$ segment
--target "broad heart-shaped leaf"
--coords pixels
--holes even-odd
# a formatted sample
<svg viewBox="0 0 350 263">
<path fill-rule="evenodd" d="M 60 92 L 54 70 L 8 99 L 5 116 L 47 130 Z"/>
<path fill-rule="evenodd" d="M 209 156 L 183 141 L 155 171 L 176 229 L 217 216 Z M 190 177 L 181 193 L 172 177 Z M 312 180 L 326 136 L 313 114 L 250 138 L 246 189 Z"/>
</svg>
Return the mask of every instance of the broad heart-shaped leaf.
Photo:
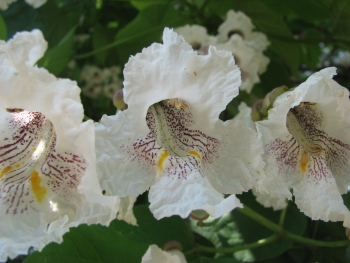
<svg viewBox="0 0 350 263">
<path fill-rule="evenodd" d="M 142 48 L 149 46 L 154 42 L 160 42 L 162 33 L 165 27 L 176 27 L 188 23 L 185 17 L 181 16 L 180 12 L 175 9 L 173 4 L 159 4 L 150 6 L 140 11 L 139 15 L 134 20 L 121 30 L 120 30 L 116 36 L 116 41 L 125 41 L 125 43 L 118 45 L 118 52 L 121 64 L 125 64 L 130 56 L 142 51 Z M 132 44 L 128 43 L 132 41 Z"/>
<path fill-rule="evenodd" d="M 211 227 L 197 227 L 195 223 L 191 222 L 192 230 L 205 237 L 211 241 L 215 247 L 219 248 L 240 246 L 245 244 L 249 244 L 270 236 L 274 234 L 272 231 L 266 228 L 237 210 L 234 210 L 230 213 L 225 215 L 219 220 L 215 226 Z M 239 261 L 248 262 L 258 261 L 275 257 L 286 251 L 292 246 L 293 242 L 285 239 L 280 239 L 261 247 L 250 250 L 245 250 L 237 252 L 233 254 L 234 258 Z M 300 213 L 293 203 L 289 203 L 285 219 L 284 226 L 287 230 L 299 235 L 303 234 L 306 228 L 307 220 L 304 214 Z M 278 223 L 281 212 L 265 208 L 256 202 L 254 196 L 249 192 L 238 196 L 242 203 L 248 206 L 256 212 L 273 222 Z"/>
<path fill-rule="evenodd" d="M 150 212 L 147 206 L 135 206 L 134 210 L 139 226 L 132 226 L 123 221 L 113 220 L 108 228 L 100 225 L 81 225 L 76 228 L 72 228 L 69 233 L 63 236 L 63 243 L 60 244 L 52 243 L 48 245 L 40 252 L 35 252 L 25 259 L 24 263 L 90 263 L 140 263 L 143 255 L 151 244 L 155 244 L 162 248 L 165 243 L 169 241 L 175 240 L 181 243 L 185 251 L 193 248 L 193 244 L 190 231 L 184 220 L 177 216 L 156 220 Z"/>
<path fill-rule="evenodd" d="M 0 14 L 0 40 L 6 40 L 7 38 L 7 30 L 5 22 Z"/>
<path fill-rule="evenodd" d="M 44 67 L 53 74 L 57 76 L 67 65 L 71 58 L 73 54 L 73 49 L 74 33 L 76 29 L 74 26 L 60 42 L 57 46 L 47 51 L 42 59 L 39 60 L 38 65 L 42 67 Z"/>
<path fill-rule="evenodd" d="M 334 39 L 338 40 L 340 45 L 344 48 L 348 50 L 350 50 L 350 1 L 346 0 L 333 0 L 331 5 L 331 9 L 332 31 L 332 35 Z"/>
</svg>

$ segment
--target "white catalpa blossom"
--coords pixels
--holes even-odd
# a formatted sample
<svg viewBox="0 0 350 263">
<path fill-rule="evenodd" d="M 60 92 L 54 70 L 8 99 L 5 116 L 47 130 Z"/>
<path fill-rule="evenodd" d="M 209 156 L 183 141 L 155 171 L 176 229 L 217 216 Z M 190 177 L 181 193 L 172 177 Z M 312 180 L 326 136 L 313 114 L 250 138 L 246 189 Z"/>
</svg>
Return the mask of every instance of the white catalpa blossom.
<svg viewBox="0 0 350 263">
<path fill-rule="evenodd" d="M 48 0 L 26 0 L 24 1 L 35 8 L 38 8 L 44 4 Z M 11 3 L 17 1 L 15 0 L 0 0 L 0 9 L 2 10 L 6 10 Z"/>
<path fill-rule="evenodd" d="M 187 263 L 186 259 L 184 255 L 181 251 L 174 249 L 175 250 L 164 251 L 160 249 L 157 245 L 150 245 L 148 249 L 142 258 L 142 259 L 141 263 Z"/>
<path fill-rule="evenodd" d="M 169 29 L 165 29 L 163 36 L 164 45 L 155 43 L 130 59 L 124 69 L 124 98 L 129 109 L 117 113 L 115 116 L 103 116 L 100 124 L 96 124 L 96 148 L 98 159 L 98 170 L 102 177 L 101 187 L 117 196 L 137 196 L 150 188 L 149 198 L 151 211 L 157 219 L 177 214 L 185 218 L 194 210 L 204 210 L 215 218 L 241 205 L 234 195 L 225 199 L 222 194 L 236 194 L 249 190 L 255 185 L 262 165 L 261 156 L 262 151 L 255 132 L 239 121 L 222 121 L 217 118 L 224 109 L 227 103 L 237 96 L 240 82 L 240 73 L 229 51 L 219 51 L 214 47 L 209 47 L 209 55 L 198 55 L 184 39 Z"/>
<path fill-rule="evenodd" d="M 241 71 L 242 83 L 240 89 L 245 91 L 250 92 L 255 84 L 260 82 L 259 74 L 263 73 L 266 69 L 269 62 L 269 59 L 260 52 L 247 45 L 243 40 L 241 36 L 237 35 L 233 35 L 227 42 L 223 43 L 216 44 L 215 46 L 219 49 L 231 51 L 234 58 Z"/>
<path fill-rule="evenodd" d="M 119 198 L 102 196 L 102 190 L 99 186 L 96 170 L 96 160 L 94 148 L 94 127 L 92 121 L 81 123 L 84 115 L 79 96 L 80 91 L 75 82 L 65 79 L 58 79 L 45 69 L 34 66 L 45 52 L 47 45 L 40 31 L 35 30 L 31 33 L 25 32 L 16 34 L 9 42 L 0 41 L 0 159 L 0 261 L 6 261 L 7 256 L 12 258 L 20 254 L 26 254 L 29 247 L 40 250 L 49 242 L 61 242 L 63 234 L 73 227 L 83 223 L 100 223 L 106 225 L 115 217 Z"/>
<path fill-rule="evenodd" d="M 205 27 L 198 25 L 185 25 L 185 26 L 174 29 L 175 33 L 176 32 L 184 38 L 186 42 L 190 44 L 192 46 L 193 50 L 195 50 L 200 54 L 207 54 L 209 45 L 213 45 L 217 42 L 216 37 L 208 35 L 207 33 L 207 29 Z"/>
<path fill-rule="evenodd" d="M 350 120 L 349 113 L 350 109 L 349 92 L 331 79 L 335 73 L 335 68 L 327 68 L 309 77 L 307 81 L 291 91 L 286 92 L 277 98 L 273 107 L 269 112 L 268 120 L 258 122 L 257 127 L 264 144 L 264 155 L 266 178 L 260 181 L 258 190 L 273 197 L 286 198 L 292 198 L 291 188 L 295 197 L 295 201 L 300 210 L 314 220 L 339 221 L 349 218 L 349 211 L 343 203 L 341 195 L 347 193 L 350 177 L 350 139 L 349 134 Z"/>
<path fill-rule="evenodd" d="M 225 22 L 219 26 L 218 31 L 218 42 L 221 43 L 228 41 L 233 35 L 238 35 L 242 37 L 247 44 L 258 51 L 264 51 L 270 43 L 269 42 L 265 34 L 258 32 L 253 32 L 254 26 L 252 23 L 250 18 L 240 11 L 236 12 L 230 9 L 227 14 Z"/>
</svg>

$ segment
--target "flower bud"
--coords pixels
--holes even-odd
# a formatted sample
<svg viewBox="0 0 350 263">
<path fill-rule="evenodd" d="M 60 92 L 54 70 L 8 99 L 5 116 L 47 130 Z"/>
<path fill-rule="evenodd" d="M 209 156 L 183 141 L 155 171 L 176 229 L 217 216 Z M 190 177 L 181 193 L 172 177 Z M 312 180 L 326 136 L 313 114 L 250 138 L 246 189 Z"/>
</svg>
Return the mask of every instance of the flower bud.
<svg viewBox="0 0 350 263">
<path fill-rule="evenodd" d="M 114 94 L 113 99 L 113 103 L 116 108 L 121 111 L 125 110 L 126 108 L 127 110 L 127 104 L 125 104 L 124 99 L 123 93 L 123 89 L 122 89 L 120 90 L 119 90 Z"/>
<path fill-rule="evenodd" d="M 163 250 L 166 251 L 174 250 L 178 250 L 182 251 L 183 248 L 181 243 L 180 243 L 177 241 L 173 240 L 168 242 L 163 246 Z"/>
<path fill-rule="evenodd" d="M 345 228 L 345 233 L 348 239 L 350 240 L 350 229 L 349 228 Z"/>
<path fill-rule="evenodd" d="M 266 95 L 263 101 L 261 108 L 261 112 L 262 114 L 267 116 L 267 113 L 269 109 L 273 107 L 273 104 L 277 97 L 279 96 L 288 90 L 288 87 L 284 85 L 274 89 Z"/>
<path fill-rule="evenodd" d="M 190 215 L 191 218 L 198 221 L 202 221 L 208 218 L 209 216 L 209 215 L 206 211 L 202 210 L 193 210 Z"/>
</svg>

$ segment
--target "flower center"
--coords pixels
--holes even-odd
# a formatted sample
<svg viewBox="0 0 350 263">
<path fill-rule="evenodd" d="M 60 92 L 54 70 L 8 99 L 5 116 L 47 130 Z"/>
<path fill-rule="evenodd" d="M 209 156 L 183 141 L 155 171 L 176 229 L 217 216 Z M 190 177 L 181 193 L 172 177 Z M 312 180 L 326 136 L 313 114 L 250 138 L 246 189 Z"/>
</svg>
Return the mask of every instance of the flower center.
<svg viewBox="0 0 350 263">
<path fill-rule="evenodd" d="M 44 171 L 43 165 L 55 147 L 56 137 L 52 123 L 41 113 L 24 110 L 16 108 L 9 108 L 5 110 L 10 113 L 9 120 L 9 127 L 4 131 L 10 135 L 0 144 L 0 202 L 7 205 L 7 209 L 6 213 L 22 213 L 28 209 L 28 206 L 32 206 L 34 200 L 41 205 L 47 194 L 46 183 L 42 175 Z"/>
<path fill-rule="evenodd" d="M 318 156 L 322 154 L 324 150 L 320 144 L 323 142 L 322 137 L 322 133 L 320 127 L 322 123 L 322 113 L 317 108 L 317 103 L 303 102 L 301 104 L 290 109 L 287 115 L 287 128 L 290 133 L 302 148 L 309 154 L 314 156 Z M 306 156 L 306 152 L 304 155 Z"/>
<path fill-rule="evenodd" d="M 147 124 L 152 134 L 156 139 L 157 143 L 166 151 L 162 153 L 164 157 L 169 155 L 183 157 L 194 152 L 197 157 L 201 155 L 191 147 L 190 138 L 186 138 L 186 135 L 191 135 L 186 133 L 187 127 L 193 123 L 192 119 L 192 115 L 189 110 L 189 106 L 182 100 L 175 98 L 162 101 L 150 106 L 146 118 Z"/>
<path fill-rule="evenodd" d="M 230 39 L 231 36 L 234 35 L 238 35 L 242 37 L 244 40 L 244 35 L 242 31 L 235 29 L 236 30 L 232 30 L 228 32 L 227 37 Z"/>
</svg>

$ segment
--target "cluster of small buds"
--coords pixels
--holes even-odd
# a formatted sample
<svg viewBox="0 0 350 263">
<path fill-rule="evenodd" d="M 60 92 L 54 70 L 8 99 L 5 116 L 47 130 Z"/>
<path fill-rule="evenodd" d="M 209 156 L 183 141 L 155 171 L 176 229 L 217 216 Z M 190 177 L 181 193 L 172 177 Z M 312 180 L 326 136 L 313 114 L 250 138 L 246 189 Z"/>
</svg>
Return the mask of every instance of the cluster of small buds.
<svg viewBox="0 0 350 263">
<path fill-rule="evenodd" d="M 115 93 L 122 88 L 122 81 L 119 75 L 121 71 L 120 67 L 116 66 L 111 67 L 102 69 L 96 66 L 92 65 L 87 65 L 82 68 L 81 78 L 83 85 L 81 86 L 82 92 L 85 96 L 92 98 L 96 98 L 102 96 L 109 98 L 113 98 Z"/>
<path fill-rule="evenodd" d="M 253 31 L 254 27 L 249 17 L 240 11 L 236 12 L 231 9 L 227 14 L 226 20 L 218 27 L 218 36 L 211 36 L 207 34 L 206 28 L 198 25 L 187 25 L 174 30 L 182 36 L 183 36 L 186 41 L 192 45 L 192 48 L 198 52 L 198 54 L 205 55 L 208 53 L 208 47 L 211 45 L 215 46 L 219 49 L 231 51 L 237 64 L 241 71 L 242 82 L 240 89 L 250 93 L 254 85 L 260 82 L 259 74 L 260 75 L 265 72 L 269 63 L 269 58 L 264 55 L 263 52 L 269 44 L 269 42 L 265 34 Z"/>
</svg>

